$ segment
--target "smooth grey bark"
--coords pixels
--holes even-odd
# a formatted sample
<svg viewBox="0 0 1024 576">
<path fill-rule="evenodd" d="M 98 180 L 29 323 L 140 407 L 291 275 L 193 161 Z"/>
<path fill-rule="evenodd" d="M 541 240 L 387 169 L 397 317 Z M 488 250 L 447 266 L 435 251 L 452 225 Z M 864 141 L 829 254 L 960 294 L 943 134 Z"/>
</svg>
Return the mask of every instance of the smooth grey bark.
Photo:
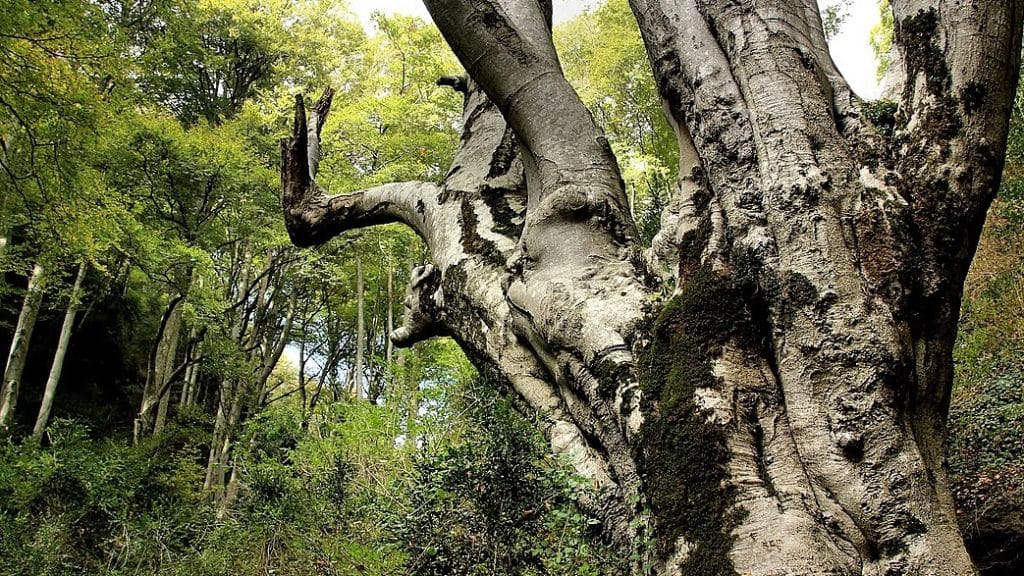
<svg viewBox="0 0 1024 576">
<path fill-rule="evenodd" d="M 226 431 L 214 465 L 208 466 L 207 479 L 203 484 L 206 489 L 214 488 L 213 496 L 218 505 L 217 517 L 222 518 L 236 501 L 240 487 L 239 471 L 237 456 L 230 453 L 231 430 L 237 428 L 245 410 L 257 414 L 272 401 L 267 384 L 283 353 L 284 349 L 292 336 L 292 329 L 297 307 L 298 293 L 293 291 L 287 301 L 287 309 L 281 328 L 276 330 L 271 329 L 263 330 L 263 340 L 259 346 L 259 359 L 252 394 L 246 394 L 244 388 L 237 388 L 225 427 Z M 249 436 L 247 444 L 250 449 L 256 444 L 255 431 Z M 226 483 L 223 475 L 230 469 Z M 253 326 L 254 332 L 259 327 Z"/>
<path fill-rule="evenodd" d="M 202 336 L 197 328 L 194 325 L 190 330 L 188 338 L 191 346 L 186 351 L 186 360 L 188 363 L 184 376 L 181 394 L 179 400 L 179 409 L 183 407 L 195 404 L 198 397 L 198 378 L 200 366 L 198 360 L 201 356 L 202 352 Z"/>
<path fill-rule="evenodd" d="M 680 147 L 680 174 L 651 251 L 639 246 L 615 160 L 600 130 L 563 77 L 550 38 L 550 3 L 533 0 L 426 0 L 433 18 L 470 76 L 441 82 L 465 93 L 463 136 L 451 169 L 441 183 L 393 183 L 348 195 L 328 196 L 316 186 L 314 161 L 331 94 L 317 102 L 308 121 L 298 98 L 294 137 L 283 147 L 283 202 L 288 230 L 297 245 L 314 245 L 348 229 L 395 221 L 406 223 L 424 239 L 434 260 L 412 273 L 403 325 L 391 335 L 399 347 L 436 335 L 451 335 L 484 374 L 513 391 L 523 407 L 541 413 L 550 445 L 591 481 L 598 497 L 580 503 L 602 519 L 606 532 L 634 558 L 633 574 L 878 575 L 962 575 L 975 573 L 958 531 L 941 454 L 952 378 L 952 350 L 963 280 L 1001 174 L 1010 108 L 1019 70 L 1024 1 L 893 1 L 902 90 L 893 112 L 879 114 L 851 92 L 829 56 L 815 1 L 631 0 L 659 90 Z"/>
<path fill-rule="evenodd" d="M 69 297 L 68 305 L 66 310 L 49 374 L 46 383 L 38 415 L 33 430 L 32 437 L 37 441 L 41 439 L 49 419 L 58 384 L 63 370 L 64 361 L 72 333 L 77 312 L 80 306 L 81 290 L 82 284 L 87 271 L 87 264 L 82 261 L 79 266 Z"/>
<path fill-rule="evenodd" d="M 241 384 L 236 378 L 226 377 L 221 381 L 217 391 L 217 404 L 203 488 L 210 493 L 215 501 L 220 499 L 223 490 L 227 456 L 232 430 L 241 410 L 240 400 Z M 252 259 L 251 245 L 245 244 L 236 247 L 233 260 L 232 280 L 225 288 L 226 301 L 235 303 L 229 311 L 231 320 L 230 340 L 241 346 L 246 322 L 244 310 L 254 284 L 251 280 L 253 271 L 248 264 Z"/>
<path fill-rule="evenodd" d="M 164 332 L 157 358 L 156 381 L 159 387 L 160 394 L 153 426 L 153 434 L 160 434 L 165 426 L 168 415 L 171 394 L 170 389 L 174 381 L 172 377 L 179 344 L 183 310 L 183 306 L 178 306 L 173 313 Z"/>
<path fill-rule="evenodd" d="M 236 462 L 232 453 L 235 446 L 235 436 L 245 418 L 259 410 L 270 399 L 267 384 L 282 355 L 287 343 L 292 337 L 292 326 L 298 307 L 299 292 L 285 290 L 283 281 L 290 260 L 287 250 L 270 249 L 259 266 L 255 268 L 250 248 L 243 246 L 233 264 L 235 270 L 232 281 L 224 288 L 231 304 L 227 312 L 231 319 L 230 337 L 252 370 L 249 374 L 234 375 L 222 381 L 219 388 L 217 407 L 203 487 L 224 511 L 236 496 L 237 484 Z"/>
<path fill-rule="evenodd" d="M 394 299 L 393 291 L 394 269 L 389 260 L 387 267 L 386 302 L 387 303 L 386 318 L 386 334 L 389 335 L 394 331 Z M 385 344 L 385 361 L 387 366 L 390 367 L 392 362 L 394 345 L 389 336 Z"/>
<path fill-rule="evenodd" d="M 46 277 L 45 267 L 41 263 L 36 263 L 29 278 L 25 295 L 13 336 L 0 390 L 0 429 L 7 429 L 11 423 L 16 405 L 24 367 L 34 326 L 40 309 Z"/>
<path fill-rule="evenodd" d="M 181 307 L 186 296 L 183 292 L 170 297 L 150 348 L 147 365 L 147 374 L 139 409 L 134 420 L 133 431 L 133 443 L 137 444 L 145 436 L 154 432 L 157 419 L 155 412 L 159 410 L 162 400 L 168 392 L 170 382 L 166 367 L 168 363 L 173 361 L 173 351 L 169 353 L 172 357 L 168 360 L 168 349 L 171 344 L 177 347 L 177 333 L 180 323 Z"/>
</svg>

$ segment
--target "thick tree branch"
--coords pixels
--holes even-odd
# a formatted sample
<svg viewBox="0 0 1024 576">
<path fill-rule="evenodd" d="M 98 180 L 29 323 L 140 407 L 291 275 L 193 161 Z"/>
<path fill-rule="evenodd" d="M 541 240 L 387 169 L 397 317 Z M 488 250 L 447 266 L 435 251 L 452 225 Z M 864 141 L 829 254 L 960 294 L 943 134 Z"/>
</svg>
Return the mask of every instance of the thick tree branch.
<svg viewBox="0 0 1024 576">
<path fill-rule="evenodd" d="M 440 296 L 438 291 L 440 278 L 434 266 L 427 264 L 413 268 L 404 303 L 405 311 L 402 325 L 389 335 L 395 346 L 402 348 L 410 347 L 416 343 L 443 334 L 443 328 L 438 317 L 439 307 L 437 300 Z"/>
<path fill-rule="evenodd" d="M 743 94 L 732 73 L 730 63 L 707 23 L 700 17 L 695 1 L 631 0 L 630 4 L 639 25 L 669 121 L 676 133 L 680 148 L 680 165 L 678 191 L 666 215 L 666 224 L 672 224 L 684 206 L 690 206 L 681 234 L 667 232 L 668 238 L 688 252 L 689 259 L 701 257 L 709 239 L 706 232 L 695 233 L 687 239 L 683 237 L 690 229 L 700 231 L 712 217 L 710 200 L 716 195 L 730 237 L 736 246 L 765 256 L 774 252 L 774 240 L 765 228 L 765 211 L 758 167 L 755 132 Z"/>
<path fill-rule="evenodd" d="M 329 196 L 317 185 L 314 177 L 319 164 L 319 131 L 325 122 L 333 92 L 328 89 L 315 107 L 312 115 L 313 125 L 308 127 L 302 95 L 297 95 L 292 139 L 282 144 L 282 204 L 284 208 L 286 226 L 293 243 L 301 247 L 320 244 L 347 230 L 393 222 L 404 222 L 429 241 L 431 235 L 430 218 L 426 216 L 427 207 L 433 205 L 438 186 L 432 183 L 414 182 L 387 184 L 351 194 Z"/>
<path fill-rule="evenodd" d="M 895 117 L 895 164 L 901 192 L 907 198 L 910 223 L 909 240 L 916 305 L 909 312 L 915 364 L 911 404 L 913 430 L 925 458 L 938 470 L 942 483 L 943 441 L 953 376 L 952 354 L 964 281 L 975 250 L 988 207 L 996 195 L 1002 174 L 1008 127 L 1020 69 L 1021 29 L 1024 24 L 1024 2 L 1019 0 L 953 1 L 891 0 L 894 20 L 894 63 L 899 107 Z"/>
<path fill-rule="evenodd" d="M 967 3 L 953 1 L 893 0 L 894 42 L 901 74 L 897 134 L 902 144 L 896 153 L 916 227 L 923 237 L 925 263 L 929 268 L 922 279 L 925 298 L 963 282 L 988 206 L 996 194 L 1001 175 L 1008 128 L 1020 67 L 1021 29 L 1024 18 L 1024 2 L 1017 0 L 984 1 Z"/>
<path fill-rule="evenodd" d="M 537 216 L 528 216 L 527 229 L 534 220 L 539 227 L 551 219 L 579 221 L 579 214 L 602 216 L 599 228 L 621 243 L 635 242 L 636 231 L 629 213 L 617 164 L 606 139 L 562 73 L 552 41 L 545 10 L 534 0 L 476 0 L 469 2 L 450 0 L 428 0 L 426 4 L 439 28 L 471 76 L 499 108 L 518 138 L 531 183 L 528 191 L 530 211 Z M 524 239 L 532 258 L 541 259 L 546 248 L 542 242 L 530 243 L 530 234 L 525 234 Z M 578 242 L 567 244 L 590 245 L 581 232 Z"/>
<path fill-rule="evenodd" d="M 445 76 L 440 78 L 435 82 L 439 86 L 448 86 L 458 93 L 468 94 L 468 77 L 459 75 L 461 76 Z"/>
</svg>

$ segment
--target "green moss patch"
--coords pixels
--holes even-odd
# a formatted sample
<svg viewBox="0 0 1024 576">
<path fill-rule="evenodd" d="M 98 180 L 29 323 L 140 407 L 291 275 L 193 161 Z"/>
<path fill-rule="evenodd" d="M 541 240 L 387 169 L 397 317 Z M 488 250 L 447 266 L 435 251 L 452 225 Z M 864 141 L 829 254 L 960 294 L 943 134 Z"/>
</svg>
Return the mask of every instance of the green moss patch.
<svg viewBox="0 0 1024 576">
<path fill-rule="evenodd" d="M 736 571 L 728 555 L 735 539 L 730 533 L 742 518 L 743 512 L 734 508 L 735 492 L 729 487 L 727 465 L 730 459 L 725 430 L 711 422 L 709 411 L 698 406 L 694 400 L 696 388 L 716 388 L 719 384 L 712 371 L 712 360 L 719 355 L 724 342 L 737 338 L 744 342 L 753 324 L 741 290 L 729 279 L 705 266 L 695 271 L 681 288 L 681 293 L 665 305 L 654 326 L 650 345 L 640 358 L 640 372 L 645 420 L 635 443 L 635 455 L 641 469 L 654 519 L 658 553 L 663 559 L 672 554 L 675 542 L 682 537 L 691 545 L 691 551 L 681 567 L 684 574 L 698 576 L 735 575 Z"/>
<path fill-rule="evenodd" d="M 863 104 L 861 109 L 863 114 L 873 125 L 877 127 L 882 134 L 889 137 L 893 136 L 896 125 L 896 120 L 898 109 L 898 105 L 895 101 L 884 99 L 869 101 Z"/>
</svg>

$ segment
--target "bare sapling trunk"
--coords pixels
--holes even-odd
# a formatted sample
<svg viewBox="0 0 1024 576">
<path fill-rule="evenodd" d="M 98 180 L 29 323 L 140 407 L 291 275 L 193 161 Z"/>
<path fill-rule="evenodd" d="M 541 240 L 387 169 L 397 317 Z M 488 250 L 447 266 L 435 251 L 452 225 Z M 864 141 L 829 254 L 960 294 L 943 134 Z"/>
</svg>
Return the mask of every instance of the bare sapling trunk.
<svg viewBox="0 0 1024 576">
<path fill-rule="evenodd" d="M 217 390 L 217 405 L 206 470 L 203 487 L 217 500 L 220 496 L 220 490 L 223 486 L 227 452 L 230 442 L 233 414 L 240 401 L 241 385 L 236 378 L 229 376 L 222 379 Z M 241 347 L 246 322 L 245 311 L 252 287 L 251 279 L 252 271 L 248 264 L 253 258 L 250 244 L 240 244 L 234 249 L 233 260 L 236 272 L 232 276 L 233 281 L 226 288 L 225 298 L 234 305 L 228 310 L 231 320 L 230 339 Z"/>
<path fill-rule="evenodd" d="M 133 442 L 137 445 L 141 438 L 154 432 L 156 421 L 156 412 L 169 387 L 166 370 L 168 359 L 168 348 L 173 343 L 177 347 L 177 333 L 180 322 L 181 307 L 186 296 L 180 293 L 169 299 L 150 349 L 147 364 L 147 374 L 139 409 L 134 421 Z M 173 356 L 169 361 L 173 362 Z"/>
<path fill-rule="evenodd" d="M 153 426 L 153 434 L 160 434 L 166 424 L 169 408 L 171 393 L 171 385 L 173 384 L 172 373 L 174 369 L 180 337 L 183 308 L 179 306 L 172 315 L 162 339 L 157 359 L 156 381 L 158 382 L 160 391 L 158 405 Z"/>
<path fill-rule="evenodd" d="M 356 343 L 352 382 L 352 398 L 359 399 L 364 396 L 364 351 L 366 343 L 364 311 L 364 277 L 360 258 L 356 255 L 357 306 Z"/>
<path fill-rule="evenodd" d="M 308 321 L 303 317 L 302 328 L 299 335 L 298 344 L 298 353 L 297 380 L 299 393 L 300 411 L 300 422 L 304 431 L 308 425 L 308 413 L 309 401 L 307 391 L 307 386 L 309 379 L 306 373 L 306 367 L 308 360 L 306 349 L 306 341 L 308 333 Z"/>
<path fill-rule="evenodd" d="M 219 505 L 222 514 L 229 508 L 237 493 L 237 477 L 236 462 L 233 455 L 234 437 L 247 415 L 259 410 L 267 397 L 267 383 L 292 335 L 292 328 L 298 305 L 298 291 L 283 291 L 280 280 L 283 276 L 279 267 L 283 254 L 272 251 L 267 254 L 266 264 L 262 271 L 249 269 L 249 256 L 240 261 L 244 267 L 238 275 L 238 285 L 229 289 L 238 303 L 230 334 L 240 351 L 245 351 L 247 361 L 252 368 L 252 375 L 226 379 L 221 384 L 204 483 L 204 488 Z"/>
<path fill-rule="evenodd" d="M 974 575 L 958 529 L 942 460 L 952 375 L 952 351 L 962 287 L 988 207 L 999 185 L 1020 55 L 1024 1 L 892 0 L 902 91 L 894 102 L 863 103 L 850 89 L 830 58 L 815 1 L 631 0 L 657 85 L 681 152 L 678 178 L 651 249 L 640 245 L 616 160 L 600 129 L 563 76 L 550 36 L 550 3 L 544 0 L 427 0 L 425 5 L 469 75 L 439 81 L 465 94 L 461 144 L 442 182 L 403 182 L 330 197 L 316 185 L 320 130 L 330 106 L 331 90 L 307 113 L 298 97 L 293 138 L 283 146 L 283 208 L 291 239 L 299 246 L 315 245 L 347 230 L 397 221 L 412 227 L 426 243 L 433 260 L 412 273 L 403 324 L 390 335 L 397 347 L 442 334 L 453 337 L 482 372 L 541 415 L 549 442 L 594 488 L 580 500 L 631 560 L 633 575 Z"/>
<path fill-rule="evenodd" d="M 48 423 L 58 384 L 61 376 L 66 355 L 80 302 L 82 285 L 87 269 L 86 262 L 81 262 L 79 266 L 69 297 L 68 304 L 59 336 L 58 343 L 45 387 L 38 415 L 33 430 L 32 437 L 37 441 L 41 439 Z"/>
<path fill-rule="evenodd" d="M 9 427 L 13 418 L 32 333 L 36 322 L 43 298 L 46 271 L 43 265 L 36 263 L 29 278 L 23 303 L 12 339 L 0 393 L 0 431 Z"/>
<path fill-rule="evenodd" d="M 198 327 L 193 326 L 190 330 L 188 338 L 190 342 L 196 342 L 186 353 L 186 359 L 190 362 L 185 371 L 181 393 L 179 399 L 179 409 L 194 404 L 196 398 L 199 366 L 195 359 L 201 355 L 201 349 L 202 343 L 199 337 Z"/>
<path fill-rule="evenodd" d="M 394 330 L 394 319 L 393 315 L 394 305 L 393 283 L 394 275 L 394 268 L 389 261 L 387 267 L 386 302 L 387 307 L 386 314 L 386 331 L 389 336 Z M 393 359 L 393 352 L 394 346 L 392 341 L 388 338 L 385 344 L 385 362 L 390 369 Z"/>
</svg>

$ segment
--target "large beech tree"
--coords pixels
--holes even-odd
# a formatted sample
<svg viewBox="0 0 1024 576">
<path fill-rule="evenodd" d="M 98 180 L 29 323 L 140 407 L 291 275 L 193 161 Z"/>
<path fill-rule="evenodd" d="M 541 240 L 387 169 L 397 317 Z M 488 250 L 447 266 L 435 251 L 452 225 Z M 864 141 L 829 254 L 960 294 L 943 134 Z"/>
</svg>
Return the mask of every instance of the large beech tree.
<svg viewBox="0 0 1024 576">
<path fill-rule="evenodd" d="M 321 127 L 331 104 L 329 91 L 308 114 L 298 98 L 294 137 L 283 148 L 283 203 L 288 229 L 296 245 L 316 245 L 346 230 L 396 221 L 409 225 L 425 240 L 433 260 L 412 275 L 404 324 L 392 336 L 397 346 L 450 334 L 482 371 L 542 416 L 553 451 L 565 455 L 596 488 L 583 502 L 632 560 L 634 574 L 877 575 L 975 574 L 957 528 L 943 463 L 944 430 L 952 378 L 952 349 L 964 279 L 988 208 L 1000 181 L 1008 123 L 1020 62 L 1022 0 L 893 0 L 895 101 L 866 103 L 853 94 L 829 56 L 815 0 L 630 0 L 680 152 L 678 181 L 652 249 L 640 246 L 615 158 L 601 130 L 564 77 L 551 38 L 550 0 L 426 0 L 427 8 L 468 74 L 440 81 L 465 93 L 462 143 L 443 181 L 390 184 L 330 197 L 316 185 Z"/>
</svg>

